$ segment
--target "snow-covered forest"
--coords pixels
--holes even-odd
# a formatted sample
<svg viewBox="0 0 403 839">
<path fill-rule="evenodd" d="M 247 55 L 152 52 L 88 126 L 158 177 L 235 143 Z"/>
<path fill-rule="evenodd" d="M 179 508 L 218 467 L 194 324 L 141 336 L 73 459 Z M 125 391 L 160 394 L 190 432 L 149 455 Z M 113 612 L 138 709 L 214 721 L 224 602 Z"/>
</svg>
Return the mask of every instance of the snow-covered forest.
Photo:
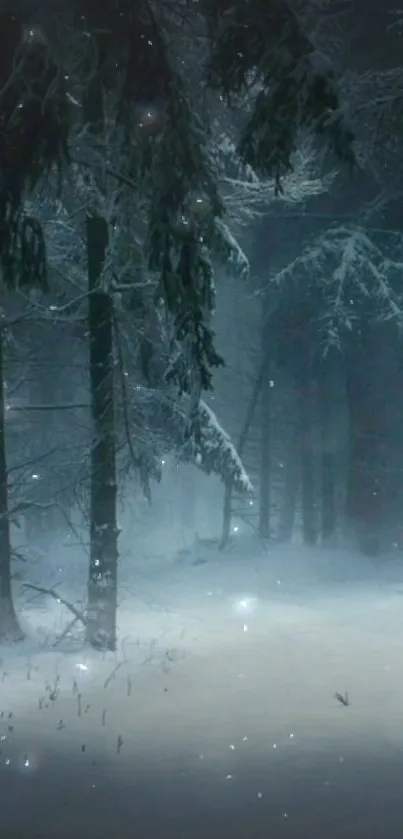
<svg viewBox="0 0 403 839">
<path fill-rule="evenodd" d="M 227 838 L 272 836 L 317 839 L 323 835 L 398 839 L 403 812 L 393 785 L 397 772 L 388 751 L 398 714 L 389 694 L 399 689 L 398 652 L 403 540 L 403 232 L 402 228 L 403 12 L 371 0 L 130 0 L 2 0 L 0 7 L 0 680 L 0 789 L 15 785 L 28 804 L 18 817 L 9 799 L 6 836 L 110 836 Z M 384 760 L 391 805 L 387 827 L 383 792 L 369 821 L 363 780 L 353 808 L 349 783 L 364 761 Z M 64 780 L 71 809 L 65 824 L 55 802 L 51 825 L 42 809 L 54 781 L 58 751 L 71 760 L 80 795 Z M 164 793 L 152 794 L 152 777 L 172 774 Z M 133 776 L 141 805 L 137 824 L 127 777 Z M 267 782 L 277 750 L 283 754 L 283 774 Z M 191 806 L 178 803 L 186 793 L 208 817 L 191 819 Z M 106 799 L 112 773 L 121 815 Z M 374 659 L 374 676 L 359 671 L 366 654 Z M 379 722 L 380 699 L 388 709 L 388 724 Z M 361 696 L 362 718 L 349 696 Z M 270 761 L 259 741 L 268 735 Z M 273 697 L 269 722 L 262 709 Z M 288 778 L 303 790 L 289 793 Z M 364 745 L 370 725 L 376 738 Z M 154 758 L 158 743 L 167 757 Z M 308 785 L 317 774 L 320 791 Z"/>
</svg>

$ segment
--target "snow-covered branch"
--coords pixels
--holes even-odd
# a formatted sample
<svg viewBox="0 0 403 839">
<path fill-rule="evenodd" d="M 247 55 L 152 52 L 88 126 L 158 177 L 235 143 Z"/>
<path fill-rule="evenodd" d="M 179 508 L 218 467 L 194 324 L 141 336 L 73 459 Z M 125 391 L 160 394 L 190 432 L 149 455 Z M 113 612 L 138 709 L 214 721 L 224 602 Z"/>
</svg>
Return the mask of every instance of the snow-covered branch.
<svg viewBox="0 0 403 839">
<path fill-rule="evenodd" d="M 238 492 L 249 493 L 253 491 L 253 487 L 235 447 L 217 419 L 210 407 L 201 399 L 193 413 L 189 424 L 190 398 L 184 394 L 179 401 L 166 387 L 165 390 L 136 386 L 130 400 L 128 413 L 139 452 L 146 451 L 149 462 L 153 454 L 155 460 L 172 451 L 179 459 L 193 464 L 207 474 L 214 474 L 221 478 L 224 483 L 231 481 Z"/>
<path fill-rule="evenodd" d="M 403 297 L 401 287 L 401 278 L 403 270 L 403 238 L 398 235 L 393 236 L 386 246 L 377 241 L 364 229 L 341 226 L 329 229 L 299 256 L 270 279 L 274 292 L 274 305 L 290 309 L 290 298 L 296 308 L 308 293 L 312 307 L 311 316 L 318 326 L 318 338 L 326 347 L 332 344 L 341 345 L 343 332 L 353 332 L 355 322 L 367 319 L 379 321 L 394 320 L 401 329 L 403 325 Z"/>
<path fill-rule="evenodd" d="M 253 487 L 240 458 L 231 440 L 218 421 L 213 410 L 201 399 L 194 419 L 194 426 L 191 440 L 182 447 L 182 454 L 184 459 L 193 461 L 200 469 L 208 474 L 213 473 L 219 476 L 224 483 L 231 482 L 237 492 L 244 493 L 253 493 Z M 185 431 L 187 417 L 185 413 L 177 412 L 178 425 L 182 425 Z"/>
</svg>

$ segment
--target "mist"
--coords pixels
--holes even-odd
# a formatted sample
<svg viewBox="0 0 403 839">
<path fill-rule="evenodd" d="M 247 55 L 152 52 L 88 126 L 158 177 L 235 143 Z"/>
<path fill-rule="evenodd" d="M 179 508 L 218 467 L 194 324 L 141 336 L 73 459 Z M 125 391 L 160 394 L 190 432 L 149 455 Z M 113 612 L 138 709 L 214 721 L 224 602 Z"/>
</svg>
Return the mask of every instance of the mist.
<svg viewBox="0 0 403 839">
<path fill-rule="evenodd" d="M 89 836 L 132 835 L 134 820 L 140 836 L 260 836 L 264 828 L 279 836 L 320 836 L 324 827 L 329 835 L 376 836 L 382 828 L 392 837 L 399 835 L 401 804 L 400 779 L 401 605 L 402 587 L 400 562 L 394 557 L 371 563 L 350 552 L 334 550 L 313 551 L 297 545 L 262 551 L 253 539 L 241 536 L 231 552 L 223 556 L 201 542 L 179 555 L 122 559 L 119 611 L 119 643 L 116 654 L 95 654 L 77 638 L 54 645 L 72 615 L 59 604 L 25 598 L 17 604 L 30 640 L 2 652 L 1 693 L 1 781 L 3 793 L 3 822 L 11 836 L 65 837 L 86 831 Z M 85 583 L 82 558 L 74 550 L 63 571 L 63 595 L 79 603 Z M 47 575 L 55 577 L 54 557 L 47 559 Z"/>
<path fill-rule="evenodd" d="M 384 4 L 318 0 L 140 0 L 41 2 L 3 2 L 0 23 L 0 780 L 2 830 L 9 839 L 110 839 L 263 839 L 381 839 L 401 839 L 403 814 L 402 777 L 403 490 L 402 95 L 401 42 L 402 14 Z"/>
</svg>

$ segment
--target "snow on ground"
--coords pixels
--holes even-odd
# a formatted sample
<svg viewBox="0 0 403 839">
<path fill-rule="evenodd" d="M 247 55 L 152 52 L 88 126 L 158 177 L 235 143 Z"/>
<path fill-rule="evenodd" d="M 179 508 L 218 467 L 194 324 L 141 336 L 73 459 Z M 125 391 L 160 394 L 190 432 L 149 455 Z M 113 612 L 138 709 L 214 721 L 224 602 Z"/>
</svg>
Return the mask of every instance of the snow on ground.
<svg viewBox="0 0 403 839">
<path fill-rule="evenodd" d="M 0 756 L 1 824 L 7 838 L 29 835 L 30 839 L 64 839 L 72 836 L 99 839 L 110 836 L 161 839 L 315 839 L 349 837 L 356 839 L 401 839 L 403 818 L 403 570 L 397 557 L 372 561 L 335 551 L 274 548 L 270 553 L 233 551 L 222 556 L 200 544 L 187 554 L 149 565 L 124 559 L 121 576 L 120 641 L 117 655 L 95 655 L 76 641 L 51 646 L 70 618 L 58 603 L 26 593 L 19 604 L 32 639 L 17 648 L 2 650 L 0 673 Z M 76 602 L 81 592 L 74 560 L 65 564 L 61 591 Z M 334 697 L 337 693 L 351 704 L 345 705 Z"/>
</svg>

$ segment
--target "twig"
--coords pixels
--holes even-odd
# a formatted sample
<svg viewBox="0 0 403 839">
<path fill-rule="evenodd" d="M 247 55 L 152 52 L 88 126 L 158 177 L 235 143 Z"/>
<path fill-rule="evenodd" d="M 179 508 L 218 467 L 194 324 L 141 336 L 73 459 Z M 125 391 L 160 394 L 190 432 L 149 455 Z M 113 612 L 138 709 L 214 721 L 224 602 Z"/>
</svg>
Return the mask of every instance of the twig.
<svg viewBox="0 0 403 839">
<path fill-rule="evenodd" d="M 29 413 L 30 412 L 56 411 L 69 410 L 83 409 L 87 410 L 90 406 L 89 403 L 58 403 L 54 404 L 30 404 L 19 406 L 13 406 L 12 411 L 17 412 Z"/>
<path fill-rule="evenodd" d="M 79 619 L 75 616 L 72 621 L 68 623 L 68 624 L 63 632 L 55 642 L 54 641 L 53 647 L 55 647 L 64 640 L 64 639 L 72 629 L 75 624 L 78 620 Z"/>
<path fill-rule="evenodd" d="M 79 610 L 69 601 L 64 598 L 55 590 L 32 584 L 28 583 L 24 583 L 23 587 L 29 589 L 36 591 L 39 593 L 50 596 L 58 602 L 65 606 L 75 617 L 75 619 L 81 622 L 85 626 L 87 626 L 87 619 L 85 615 Z"/>
<path fill-rule="evenodd" d="M 115 678 L 116 674 L 123 664 L 123 662 L 118 662 L 110 674 L 105 681 L 103 687 L 107 688 L 111 681 Z"/>
</svg>

